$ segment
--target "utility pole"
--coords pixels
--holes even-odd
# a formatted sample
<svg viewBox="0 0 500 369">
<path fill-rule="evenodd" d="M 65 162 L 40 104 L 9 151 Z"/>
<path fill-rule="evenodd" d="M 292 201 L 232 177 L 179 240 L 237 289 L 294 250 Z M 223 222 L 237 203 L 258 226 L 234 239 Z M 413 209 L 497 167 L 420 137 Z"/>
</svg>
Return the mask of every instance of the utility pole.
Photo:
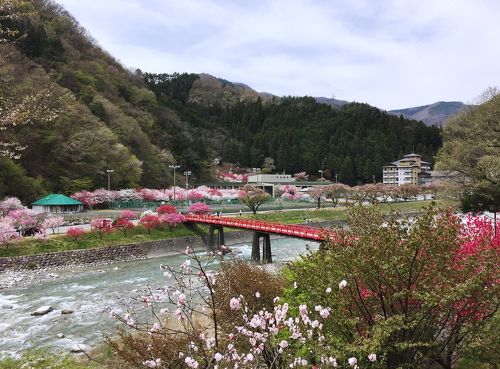
<svg viewBox="0 0 500 369">
<path fill-rule="evenodd" d="M 187 192 L 189 186 L 188 183 L 188 179 L 190 175 L 191 177 L 192 172 L 190 171 L 186 171 L 182 174 L 184 174 L 186 182 L 185 187 Z"/>
</svg>

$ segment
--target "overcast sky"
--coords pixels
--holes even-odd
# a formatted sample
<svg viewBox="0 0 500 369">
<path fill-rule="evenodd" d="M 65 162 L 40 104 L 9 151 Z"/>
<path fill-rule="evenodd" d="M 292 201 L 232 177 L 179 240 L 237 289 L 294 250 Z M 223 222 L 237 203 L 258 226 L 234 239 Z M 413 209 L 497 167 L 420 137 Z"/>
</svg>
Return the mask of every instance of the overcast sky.
<svg viewBox="0 0 500 369">
<path fill-rule="evenodd" d="M 321 96 L 368 103 L 386 110 L 421 105 L 439 101 L 455 101 L 472 102 L 487 86 L 500 86 L 500 1 L 494 0 L 212 0 L 57 0 L 85 27 L 101 46 L 126 66 L 150 72 L 178 72 L 207 73 L 235 82 L 242 82 L 259 91 L 266 91 L 276 95 Z"/>
</svg>

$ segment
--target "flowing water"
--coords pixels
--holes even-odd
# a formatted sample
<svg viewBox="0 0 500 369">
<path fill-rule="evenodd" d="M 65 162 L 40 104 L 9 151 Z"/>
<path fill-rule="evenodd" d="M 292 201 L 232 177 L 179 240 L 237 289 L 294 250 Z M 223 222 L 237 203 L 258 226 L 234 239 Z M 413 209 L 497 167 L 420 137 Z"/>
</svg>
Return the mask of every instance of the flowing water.
<svg viewBox="0 0 500 369">
<path fill-rule="evenodd" d="M 165 278 L 158 265 L 163 264 L 177 265 L 187 258 L 184 254 L 131 262 L 62 271 L 58 271 L 57 275 L 39 280 L 23 288 L 12 288 L 0 291 L 0 358 L 10 355 L 17 355 L 30 348 L 44 348 L 54 351 L 67 351 L 76 343 L 94 346 L 100 343 L 106 335 L 114 335 L 118 322 L 109 317 L 108 307 L 122 313 L 128 308 L 139 313 L 143 318 L 147 318 L 149 308 L 143 306 L 141 296 L 145 294 L 145 286 L 149 285 L 153 289 L 166 286 L 172 281 Z M 308 241 L 289 238 L 276 238 L 271 241 L 274 262 L 278 265 L 296 258 L 301 254 L 306 253 L 306 243 L 313 250 L 318 249 L 318 244 Z M 251 243 L 230 245 L 232 249 L 238 252 L 237 256 L 250 260 Z M 44 305 L 53 306 L 55 310 L 43 316 L 31 316 L 32 312 Z M 72 310 L 71 314 L 60 314 L 63 309 Z"/>
</svg>

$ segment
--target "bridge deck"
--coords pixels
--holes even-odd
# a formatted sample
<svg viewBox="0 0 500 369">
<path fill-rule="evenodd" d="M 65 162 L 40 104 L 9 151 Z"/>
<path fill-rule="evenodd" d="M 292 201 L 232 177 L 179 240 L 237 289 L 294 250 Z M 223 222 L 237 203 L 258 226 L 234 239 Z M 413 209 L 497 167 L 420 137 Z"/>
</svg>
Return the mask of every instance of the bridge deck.
<svg viewBox="0 0 500 369">
<path fill-rule="evenodd" d="M 323 241 L 325 237 L 325 232 L 323 229 L 301 225 L 293 225 L 262 221 L 258 220 L 245 219 L 229 217 L 218 217 L 214 216 L 190 214 L 186 216 L 186 222 L 210 224 L 228 227 L 252 230 L 267 233 L 285 235 L 293 237 L 318 241 Z"/>
</svg>

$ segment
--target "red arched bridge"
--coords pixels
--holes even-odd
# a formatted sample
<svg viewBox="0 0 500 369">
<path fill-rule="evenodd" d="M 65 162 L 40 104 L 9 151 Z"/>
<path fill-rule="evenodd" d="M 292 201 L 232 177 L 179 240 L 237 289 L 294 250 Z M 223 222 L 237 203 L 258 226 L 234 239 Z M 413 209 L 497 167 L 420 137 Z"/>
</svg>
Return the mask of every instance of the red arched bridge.
<svg viewBox="0 0 500 369">
<path fill-rule="evenodd" d="M 223 227 L 237 228 L 254 231 L 252 247 L 252 260 L 260 261 L 260 238 L 263 238 L 263 247 L 262 258 L 263 262 L 272 263 L 270 239 L 270 234 L 275 234 L 315 241 L 324 241 L 325 237 L 325 230 L 310 226 L 285 224 L 248 219 L 202 215 L 188 214 L 186 217 L 186 222 L 208 224 L 209 228 L 207 247 L 209 251 L 214 251 L 220 248 L 224 243 L 224 236 Z M 214 234 L 217 230 L 217 235 Z"/>
</svg>

